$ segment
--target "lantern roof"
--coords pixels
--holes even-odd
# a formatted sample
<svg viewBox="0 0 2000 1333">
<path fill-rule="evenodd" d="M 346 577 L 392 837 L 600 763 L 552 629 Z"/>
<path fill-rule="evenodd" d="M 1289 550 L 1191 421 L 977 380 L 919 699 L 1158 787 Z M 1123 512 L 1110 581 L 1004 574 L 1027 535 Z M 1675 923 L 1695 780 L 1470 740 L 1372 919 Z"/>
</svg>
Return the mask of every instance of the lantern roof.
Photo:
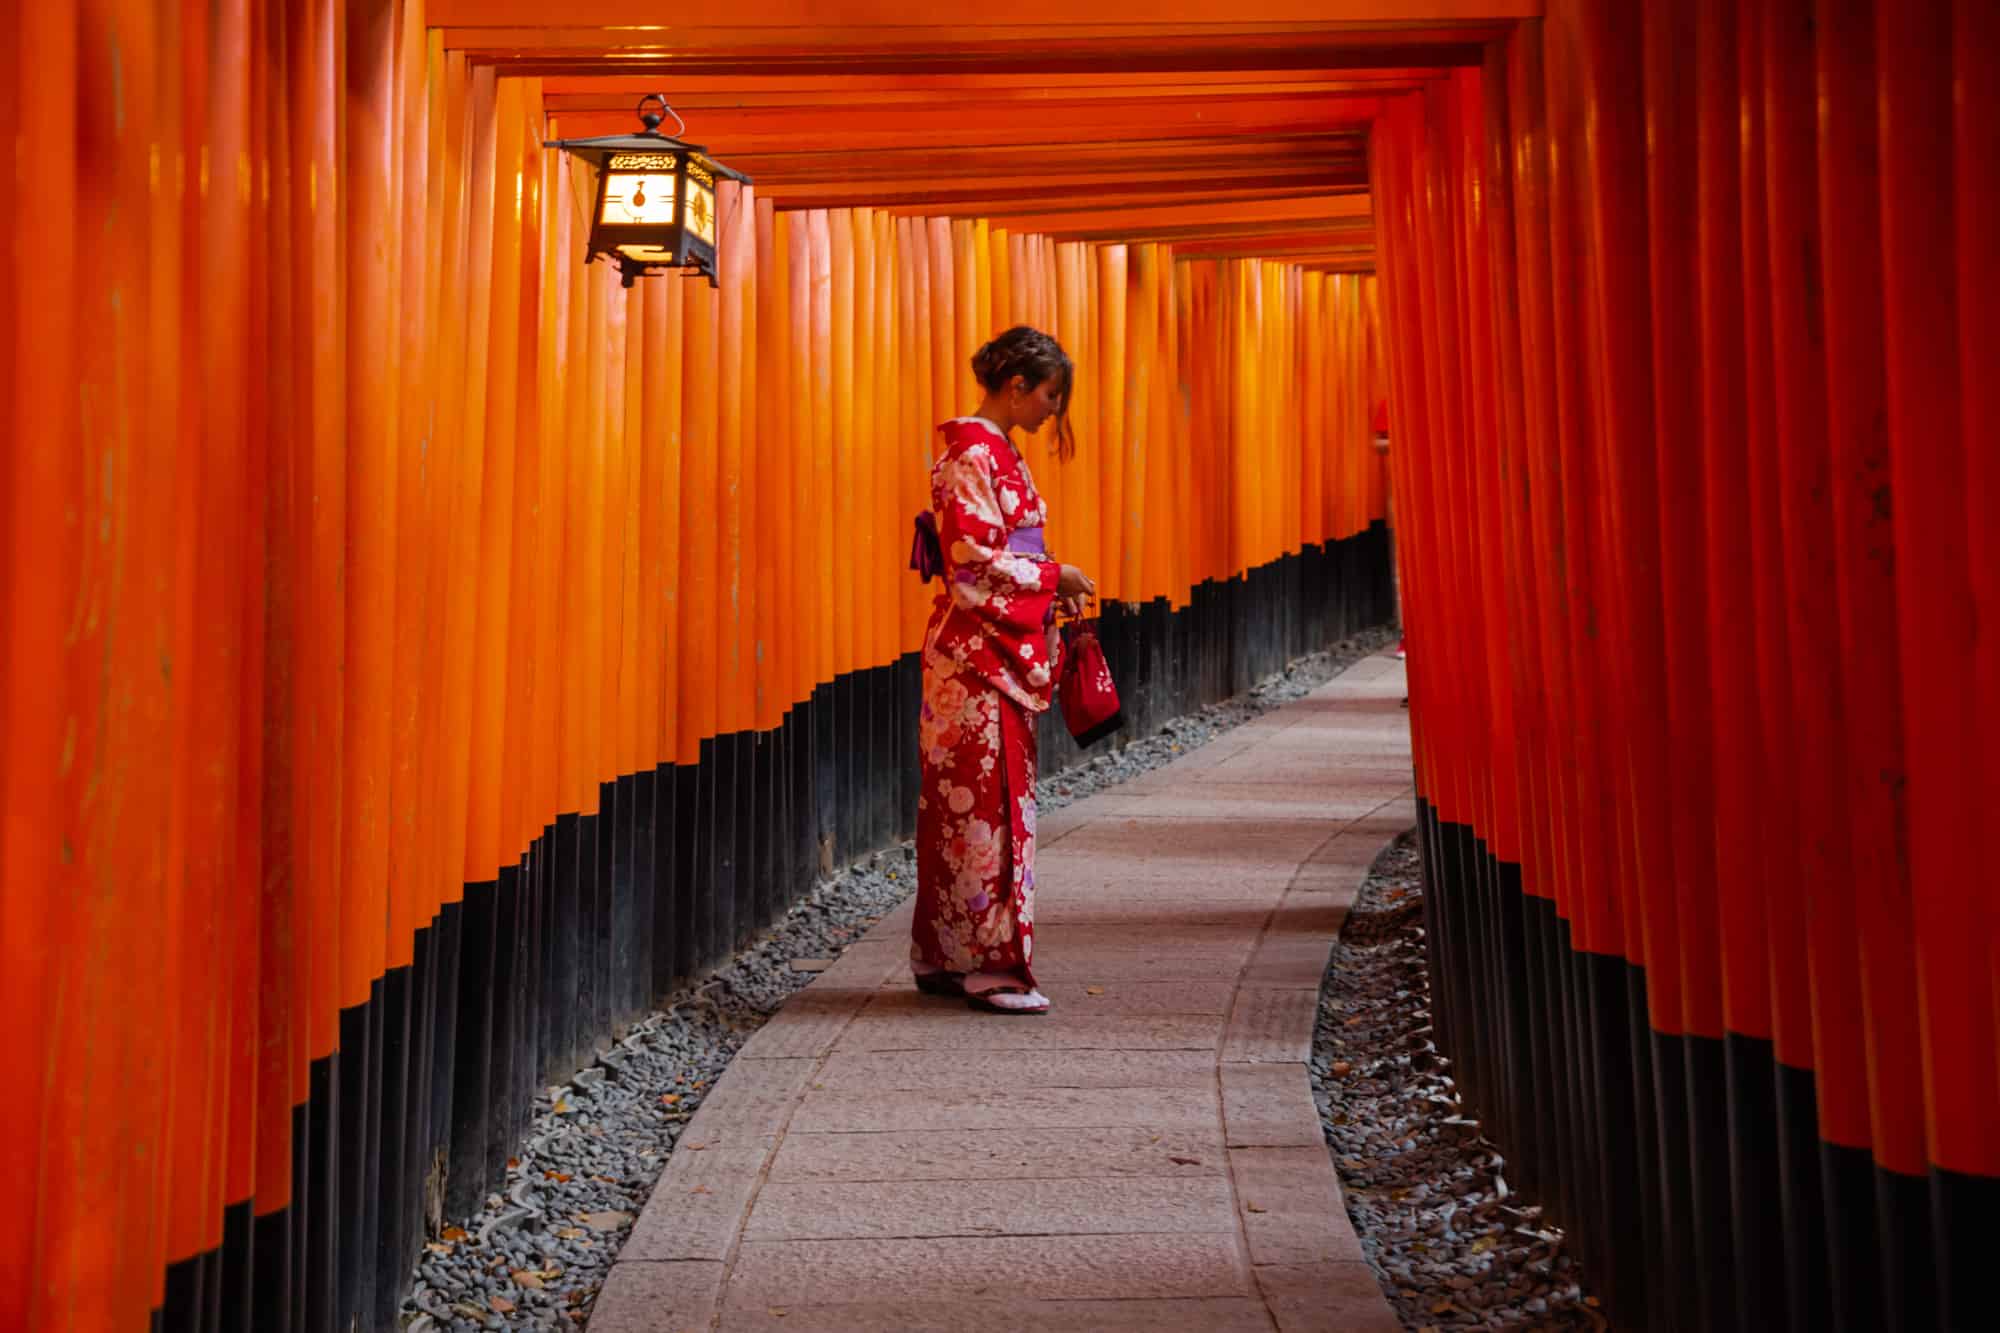
<svg viewBox="0 0 2000 1333">
<path fill-rule="evenodd" d="M 544 141 L 542 146 L 562 149 L 601 167 L 612 157 L 620 154 L 681 152 L 701 155 L 704 165 L 717 175 L 749 184 L 752 178 L 709 157 L 706 145 L 691 143 L 650 130 L 630 134 Z"/>
</svg>

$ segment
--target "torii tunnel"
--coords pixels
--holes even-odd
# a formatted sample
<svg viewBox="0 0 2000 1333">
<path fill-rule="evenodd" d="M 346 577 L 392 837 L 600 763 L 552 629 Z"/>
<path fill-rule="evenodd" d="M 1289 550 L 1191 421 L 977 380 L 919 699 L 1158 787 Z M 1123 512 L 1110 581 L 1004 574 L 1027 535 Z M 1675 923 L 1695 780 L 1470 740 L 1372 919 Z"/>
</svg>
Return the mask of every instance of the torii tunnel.
<svg viewBox="0 0 2000 1333">
<path fill-rule="evenodd" d="M 821 870 L 906 836 L 914 821 L 913 698 L 928 593 L 903 566 L 938 422 L 972 406 L 971 350 L 1015 322 L 1054 332 L 1077 360 L 1074 461 L 1027 446 L 1055 514 L 1049 541 L 1099 577 L 1104 638 L 1137 731 L 1241 690 L 1291 658 L 1391 618 L 1390 517 L 1406 628 L 1437 1029 L 1468 1100 L 1593 1269 L 1617 1327 L 1876 1330 L 1984 1327 L 2000 1171 L 1999 921 L 1987 810 L 2000 768 L 2000 375 L 1983 319 L 2000 306 L 2000 7 L 1989 0 L 1018 0 L 996 8 L 949 0 L 65 0 L 4 6 L 0 514 L 0 995 L 19 1076 L 0 1103 L 0 1329 L 325 1329 L 387 1326 L 433 1219 L 495 1187 L 535 1088 L 777 917 Z M 589 175 L 543 140 L 624 131 L 654 91 L 749 185 L 719 185 L 718 284 L 583 265 Z M 1391 426 L 1386 469 L 1370 430 L 1381 398 Z M 1078 753 L 1045 725 L 1050 769 Z"/>
</svg>

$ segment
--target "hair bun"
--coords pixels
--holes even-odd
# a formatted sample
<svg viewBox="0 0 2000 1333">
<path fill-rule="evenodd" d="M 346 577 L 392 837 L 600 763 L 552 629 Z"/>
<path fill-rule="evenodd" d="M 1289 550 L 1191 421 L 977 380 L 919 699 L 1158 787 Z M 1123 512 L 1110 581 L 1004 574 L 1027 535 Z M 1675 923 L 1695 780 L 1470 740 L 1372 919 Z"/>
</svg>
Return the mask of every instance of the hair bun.
<svg viewBox="0 0 2000 1333">
<path fill-rule="evenodd" d="M 1023 376 L 1031 386 L 1053 376 L 1068 377 L 1072 369 L 1070 359 L 1053 337 L 1031 326 L 1017 325 L 1002 332 L 979 348 L 971 360 L 971 367 L 980 384 L 989 391 L 998 392 L 1016 375 Z"/>
</svg>

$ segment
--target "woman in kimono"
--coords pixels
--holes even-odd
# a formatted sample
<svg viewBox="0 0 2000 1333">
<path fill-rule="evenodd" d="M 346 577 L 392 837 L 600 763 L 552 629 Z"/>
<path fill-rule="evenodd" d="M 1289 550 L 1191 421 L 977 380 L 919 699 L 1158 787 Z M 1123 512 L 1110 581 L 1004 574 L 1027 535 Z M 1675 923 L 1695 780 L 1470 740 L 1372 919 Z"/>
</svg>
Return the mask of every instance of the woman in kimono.
<svg viewBox="0 0 2000 1333">
<path fill-rule="evenodd" d="M 1009 438 L 1016 427 L 1032 434 L 1054 416 L 1057 458 L 1068 459 L 1074 448 L 1066 417 L 1073 376 L 1072 362 L 1052 337 L 1030 328 L 1016 326 L 981 348 L 971 365 L 986 395 L 975 414 L 941 424 L 944 447 L 932 470 L 931 495 L 945 577 L 925 634 L 922 659 L 921 768 L 917 840 L 918 876 L 912 955 L 916 984 L 926 992 L 965 996 L 972 1007 L 1008 1014 L 1045 1014 L 1050 1001 L 1036 989 L 1032 968 L 1036 795 L 1036 716 L 1049 708 L 1058 652 L 1053 620 L 1059 601 L 1078 614 L 1095 584 L 1082 570 L 1049 557 L 1042 537 L 1047 511 L 1024 460 Z"/>
</svg>

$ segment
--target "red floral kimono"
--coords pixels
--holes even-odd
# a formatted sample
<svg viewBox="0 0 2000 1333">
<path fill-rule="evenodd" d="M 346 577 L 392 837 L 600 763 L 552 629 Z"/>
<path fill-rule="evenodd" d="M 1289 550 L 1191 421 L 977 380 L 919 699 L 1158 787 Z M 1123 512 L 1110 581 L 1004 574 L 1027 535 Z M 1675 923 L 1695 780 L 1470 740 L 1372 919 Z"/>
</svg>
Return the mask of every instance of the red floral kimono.
<svg viewBox="0 0 2000 1333">
<path fill-rule="evenodd" d="M 981 418 L 959 418 L 940 426 L 947 447 L 932 469 L 932 499 L 945 563 L 943 584 L 925 634 L 920 738 L 922 774 L 917 829 L 918 884 L 912 958 L 951 972 L 1018 970 L 1032 986 L 1032 905 L 1034 884 L 1036 744 L 1033 718 L 1049 707 L 1056 662 L 1052 623 L 1060 566 L 1044 553 L 1045 506 L 1024 463 L 997 428 Z"/>
</svg>

